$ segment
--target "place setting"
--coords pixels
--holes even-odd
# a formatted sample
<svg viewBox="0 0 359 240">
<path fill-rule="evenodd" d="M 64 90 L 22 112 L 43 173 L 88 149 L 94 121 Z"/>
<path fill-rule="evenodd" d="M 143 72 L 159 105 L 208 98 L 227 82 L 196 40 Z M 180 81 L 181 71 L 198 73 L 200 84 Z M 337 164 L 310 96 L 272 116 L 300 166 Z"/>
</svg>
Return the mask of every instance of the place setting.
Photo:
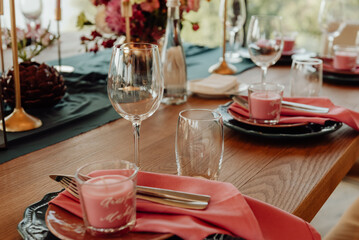
<svg viewBox="0 0 359 240">
<path fill-rule="evenodd" d="M 298 138 L 318 136 L 331 133 L 341 128 L 344 123 L 358 130 L 358 113 L 336 105 L 327 98 L 320 96 L 323 79 L 323 61 L 316 58 L 310 58 L 308 59 L 294 59 L 292 65 L 286 91 L 284 85 L 271 82 L 260 82 L 249 85 L 248 92 L 240 95 L 232 95 L 232 101 L 220 106 L 218 110 L 223 116 L 225 125 L 230 128 L 247 134 L 264 137 L 277 138 Z M 284 98 L 284 91 L 290 96 Z"/>
<path fill-rule="evenodd" d="M 359 81 L 359 75 L 358 54 L 358 47 L 353 45 L 335 45 L 333 49 L 334 49 L 334 56 L 331 58 L 322 58 L 323 62 L 323 79 L 327 82 L 341 84 L 357 84 Z"/>
</svg>

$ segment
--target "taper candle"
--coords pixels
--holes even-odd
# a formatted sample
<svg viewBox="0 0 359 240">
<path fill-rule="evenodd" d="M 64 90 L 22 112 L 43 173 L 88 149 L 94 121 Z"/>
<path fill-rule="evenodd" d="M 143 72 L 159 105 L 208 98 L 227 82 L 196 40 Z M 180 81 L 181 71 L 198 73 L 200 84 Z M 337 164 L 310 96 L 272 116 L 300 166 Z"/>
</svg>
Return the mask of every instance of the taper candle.
<svg viewBox="0 0 359 240">
<path fill-rule="evenodd" d="M 0 0 L 0 15 L 1 15 L 5 14 L 3 12 L 3 0 Z"/>
<path fill-rule="evenodd" d="M 126 42 L 130 42 L 131 41 L 130 28 L 130 17 L 132 17 L 132 5 L 130 1 L 131 0 L 122 0 L 121 3 L 121 13 L 122 17 L 125 17 L 126 23 Z"/>
<path fill-rule="evenodd" d="M 19 68 L 18 61 L 18 54 L 17 39 L 16 26 L 15 13 L 15 9 L 14 0 L 10 0 L 10 4 L 11 24 L 11 38 L 12 48 L 13 62 L 15 89 L 15 95 L 16 107 L 17 109 L 21 108 L 21 103 L 20 82 Z"/>
<path fill-rule="evenodd" d="M 16 101 L 15 107 L 12 113 L 5 118 L 6 131 L 11 132 L 16 132 L 25 131 L 37 128 L 43 125 L 42 124 L 41 120 L 30 115 L 25 112 L 21 105 L 21 98 L 20 77 L 18 59 L 18 51 L 16 31 L 15 8 L 14 0 L 9 0 L 10 5 L 11 27 L 11 37 L 13 64 L 13 70 L 15 94 L 15 103 Z M 2 129 L 2 126 L 0 126 L 0 129 Z"/>
<path fill-rule="evenodd" d="M 60 21 L 61 19 L 61 0 L 56 0 L 56 4 L 55 15 L 55 19 L 56 21 Z"/>
<path fill-rule="evenodd" d="M 5 74 L 4 59 L 3 50 L 2 33 L 2 24 L 1 19 L 2 21 L 1 17 L 4 13 L 3 12 L 3 0 L 0 0 L 0 49 L 1 71 L 3 76 Z"/>
</svg>

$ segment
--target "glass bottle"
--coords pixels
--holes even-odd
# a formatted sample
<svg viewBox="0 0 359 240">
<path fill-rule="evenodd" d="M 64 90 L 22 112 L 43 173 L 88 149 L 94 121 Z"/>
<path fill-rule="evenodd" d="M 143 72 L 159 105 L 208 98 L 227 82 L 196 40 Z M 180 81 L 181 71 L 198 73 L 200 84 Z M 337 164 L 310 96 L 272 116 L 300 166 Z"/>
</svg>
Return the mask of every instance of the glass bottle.
<svg viewBox="0 0 359 240">
<path fill-rule="evenodd" d="M 180 0 L 168 0 L 167 3 L 168 12 L 165 38 L 163 48 L 162 47 L 161 59 L 163 68 L 164 80 L 164 93 L 162 102 L 166 104 L 179 104 L 183 103 L 187 101 L 187 73 L 185 57 L 183 49 L 182 42 L 180 36 L 180 21 L 179 14 Z"/>
</svg>

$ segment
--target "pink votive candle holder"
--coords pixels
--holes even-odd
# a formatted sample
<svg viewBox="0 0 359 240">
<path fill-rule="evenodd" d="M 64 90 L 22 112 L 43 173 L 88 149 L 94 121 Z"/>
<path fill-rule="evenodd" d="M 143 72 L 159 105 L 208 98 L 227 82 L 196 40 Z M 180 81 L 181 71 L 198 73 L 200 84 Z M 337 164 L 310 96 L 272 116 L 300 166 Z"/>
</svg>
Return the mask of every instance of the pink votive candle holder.
<svg viewBox="0 0 359 240">
<path fill-rule="evenodd" d="M 346 70 L 353 71 L 356 69 L 357 63 L 358 52 L 358 48 L 354 46 L 339 45 L 335 45 L 334 48 L 333 67 L 338 70 Z"/>
<path fill-rule="evenodd" d="M 250 120 L 256 123 L 267 124 L 277 124 L 279 121 L 282 102 L 284 86 L 280 84 L 268 83 L 260 83 L 254 84 L 249 86 L 248 90 L 249 112 Z"/>
<path fill-rule="evenodd" d="M 136 187 L 138 167 L 135 164 L 121 160 L 114 160 L 112 161 L 107 161 L 90 163 L 78 169 L 75 176 L 80 194 L 80 202 L 83 214 L 84 225 L 89 233 L 94 236 L 100 236 L 112 234 L 119 235 L 128 232 L 135 225 L 136 217 Z"/>
<path fill-rule="evenodd" d="M 290 53 L 294 51 L 295 45 L 297 34 L 297 32 L 287 32 L 283 34 L 283 48 L 282 53 Z M 277 39 L 277 41 L 280 41 L 280 39 Z"/>
</svg>

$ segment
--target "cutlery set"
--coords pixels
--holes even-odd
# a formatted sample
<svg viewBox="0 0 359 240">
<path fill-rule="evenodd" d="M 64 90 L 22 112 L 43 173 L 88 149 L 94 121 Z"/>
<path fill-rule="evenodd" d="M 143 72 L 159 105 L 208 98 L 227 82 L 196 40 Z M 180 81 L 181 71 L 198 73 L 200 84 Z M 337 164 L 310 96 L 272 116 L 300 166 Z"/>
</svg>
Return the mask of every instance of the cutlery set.
<svg viewBox="0 0 359 240">
<path fill-rule="evenodd" d="M 183 208 L 200 210 L 205 209 L 208 205 L 211 196 L 205 195 L 197 194 L 158 188 L 136 185 L 136 198 L 171 206 L 179 207 Z M 49 177 L 59 183 L 72 195 L 79 200 L 79 194 L 78 190 L 74 176 L 68 175 L 49 175 Z"/>
</svg>

